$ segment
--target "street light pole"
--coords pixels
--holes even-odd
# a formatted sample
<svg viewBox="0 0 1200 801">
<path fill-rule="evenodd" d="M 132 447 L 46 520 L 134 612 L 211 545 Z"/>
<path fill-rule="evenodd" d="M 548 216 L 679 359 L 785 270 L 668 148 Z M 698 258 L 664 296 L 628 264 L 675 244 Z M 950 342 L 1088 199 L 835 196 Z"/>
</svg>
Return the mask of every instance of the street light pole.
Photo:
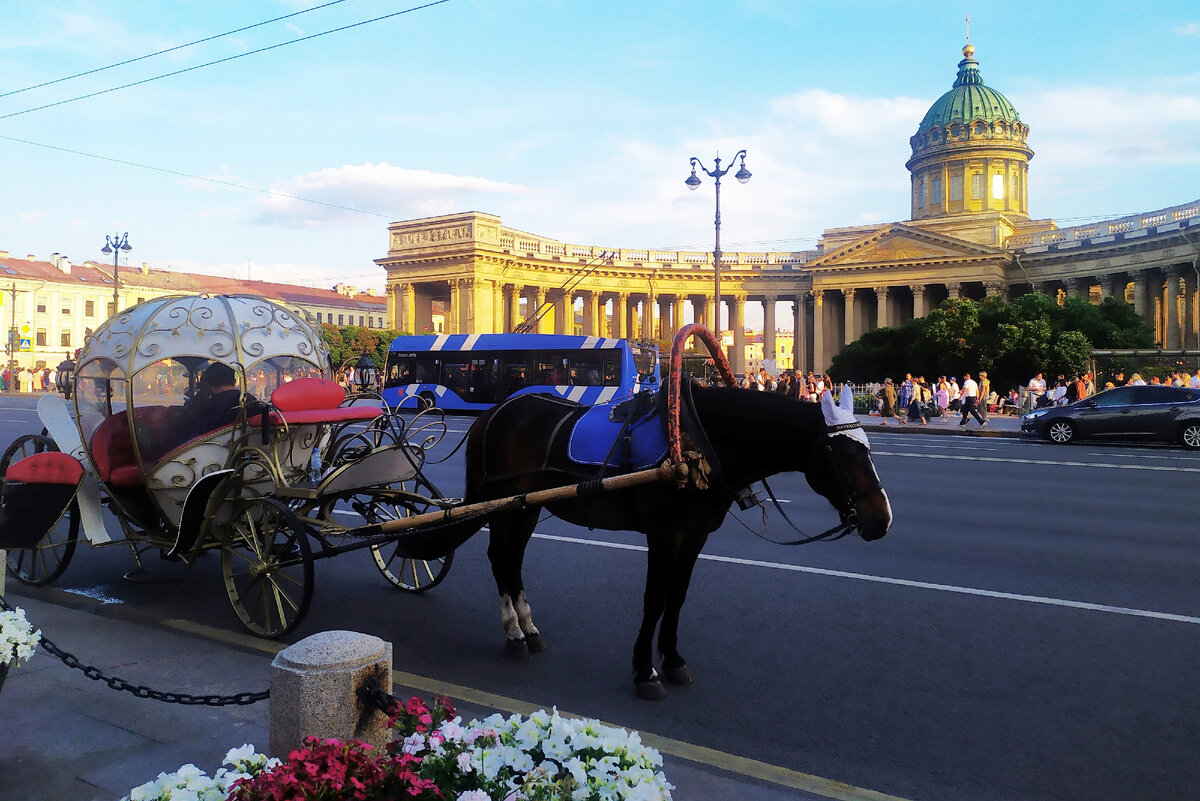
<svg viewBox="0 0 1200 801">
<path fill-rule="evenodd" d="M 128 233 L 119 236 L 115 233 L 111 236 L 106 236 L 106 244 L 101 252 L 105 254 L 112 253 L 114 262 L 113 279 L 114 283 L 113 298 L 113 312 L 114 316 L 119 310 L 119 265 L 118 260 L 121 251 L 128 251 L 132 249 L 128 242 Z"/>
<path fill-rule="evenodd" d="M 714 333 L 720 338 L 722 328 L 720 318 L 721 313 L 720 266 L 721 253 L 720 236 L 721 225 L 720 196 L 721 178 L 725 176 L 732 167 L 732 161 L 740 158 L 740 168 L 734 176 L 741 183 L 746 184 L 752 176 L 744 164 L 747 152 L 744 148 L 734 156 L 729 166 L 722 169 L 719 154 L 715 157 L 713 170 L 709 170 L 697 157 L 691 157 L 690 162 L 692 169 L 691 175 L 685 182 L 689 189 L 696 190 L 702 183 L 696 172 L 698 168 L 715 180 L 715 245 L 713 254 L 714 274 L 714 300 L 713 309 Z"/>
</svg>

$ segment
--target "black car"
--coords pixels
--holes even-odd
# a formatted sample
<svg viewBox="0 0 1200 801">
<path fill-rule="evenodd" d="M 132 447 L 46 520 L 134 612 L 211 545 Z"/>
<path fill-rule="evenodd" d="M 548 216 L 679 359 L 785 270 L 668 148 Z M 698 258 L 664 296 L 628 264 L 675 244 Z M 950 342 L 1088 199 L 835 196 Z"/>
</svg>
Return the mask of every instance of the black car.
<svg viewBox="0 0 1200 801">
<path fill-rule="evenodd" d="M 1082 437 L 1125 439 L 1148 439 L 1179 443 L 1191 450 L 1200 449 L 1200 389 L 1159 385 L 1142 385 L 1117 387 L 1065 406 L 1036 409 L 1023 415 L 1021 419 L 1022 434 L 1044 437 L 1062 445 Z"/>
</svg>

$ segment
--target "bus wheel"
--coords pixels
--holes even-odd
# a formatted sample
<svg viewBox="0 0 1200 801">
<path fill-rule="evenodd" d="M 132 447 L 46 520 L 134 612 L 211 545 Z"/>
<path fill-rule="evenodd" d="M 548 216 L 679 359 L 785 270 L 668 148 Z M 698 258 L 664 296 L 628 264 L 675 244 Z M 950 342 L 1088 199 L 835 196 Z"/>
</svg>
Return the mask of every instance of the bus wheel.
<svg viewBox="0 0 1200 801">
<path fill-rule="evenodd" d="M 418 396 L 421 400 L 423 409 L 431 409 L 436 408 L 436 397 L 434 393 L 427 391 L 421 392 Z"/>
</svg>

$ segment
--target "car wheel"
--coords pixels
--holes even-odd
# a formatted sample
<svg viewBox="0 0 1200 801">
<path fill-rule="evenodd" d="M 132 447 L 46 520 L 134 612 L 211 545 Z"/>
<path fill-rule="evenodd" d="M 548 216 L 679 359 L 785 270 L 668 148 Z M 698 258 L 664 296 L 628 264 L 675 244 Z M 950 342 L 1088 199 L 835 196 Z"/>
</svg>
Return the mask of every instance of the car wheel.
<svg viewBox="0 0 1200 801">
<path fill-rule="evenodd" d="M 1072 441 L 1075 435 L 1075 429 L 1072 423 L 1067 420 L 1056 420 L 1051 422 L 1047 430 L 1049 438 L 1054 442 L 1060 444 L 1066 444 Z"/>
<path fill-rule="evenodd" d="M 1191 421 L 1184 424 L 1180 433 L 1180 440 L 1183 446 L 1190 450 L 1200 450 L 1200 421 Z"/>
</svg>

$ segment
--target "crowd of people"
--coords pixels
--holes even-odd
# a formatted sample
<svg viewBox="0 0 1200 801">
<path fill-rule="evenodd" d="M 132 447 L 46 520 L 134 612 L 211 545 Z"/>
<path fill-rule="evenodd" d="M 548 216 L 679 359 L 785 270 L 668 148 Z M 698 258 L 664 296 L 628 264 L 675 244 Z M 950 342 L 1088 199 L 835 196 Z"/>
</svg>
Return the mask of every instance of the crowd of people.
<svg viewBox="0 0 1200 801">
<path fill-rule="evenodd" d="M 1068 376 L 1059 373 L 1052 387 L 1042 373 L 1037 373 L 1030 381 L 1027 387 L 1031 408 L 1064 405 L 1089 397 L 1097 392 L 1121 386 L 1159 385 L 1200 388 L 1200 368 L 1194 374 L 1184 371 L 1174 371 L 1167 377 L 1151 376 L 1147 381 L 1139 372 L 1134 372 L 1127 379 L 1124 371 L 1117 371 L 1098 388 L 1095 375 L 1090 372 Z"/>
<path fill-rule="evenodd" d="M 1006 413 L 1020 405 L 1020 394 L 1015 388 L 1003 396 L 994 391 L 986 371 L 979 371 L 977 380 L 969 373 L 964 373 L 962 382 L 955 376 L 938 376 L 935 381 L 927 381 L 925 377 L 906 373 L 904 381 L 897 386 L 891 378 L 886 379 L 876 393 L 880 424 L 885 426 L 891 418 L 898 424 L 917 423 L 925 425 L 934 418 L 948 424 L 958 416 L 958 425 L 965 427 L 973 417 L 981 427 L 987 427 L 989 414 Z"/>
<path fill-rule="evenodd" d="M 4 392 L 21 392 L 25 393 L 48 392 L 57 389 L 54 378 L 54 372 L 48 367 L 34 369 L 17 366 L 4 368 L 2 375 L 2 384 Z"/>
<path fill-rule="evenodd" d="M 804 401 L 818 402 L 824 389 L 835 387 L 832 379 L 827 375 L 818 375 L 810 370 L 806 374 L 785 371 L 777 375 L 772 375 L 763 367 L 756 371 L 749 371 L 743 377 L 741 384 L 743 388 L 761 391 L 777 392 Z"/>
</svg>

